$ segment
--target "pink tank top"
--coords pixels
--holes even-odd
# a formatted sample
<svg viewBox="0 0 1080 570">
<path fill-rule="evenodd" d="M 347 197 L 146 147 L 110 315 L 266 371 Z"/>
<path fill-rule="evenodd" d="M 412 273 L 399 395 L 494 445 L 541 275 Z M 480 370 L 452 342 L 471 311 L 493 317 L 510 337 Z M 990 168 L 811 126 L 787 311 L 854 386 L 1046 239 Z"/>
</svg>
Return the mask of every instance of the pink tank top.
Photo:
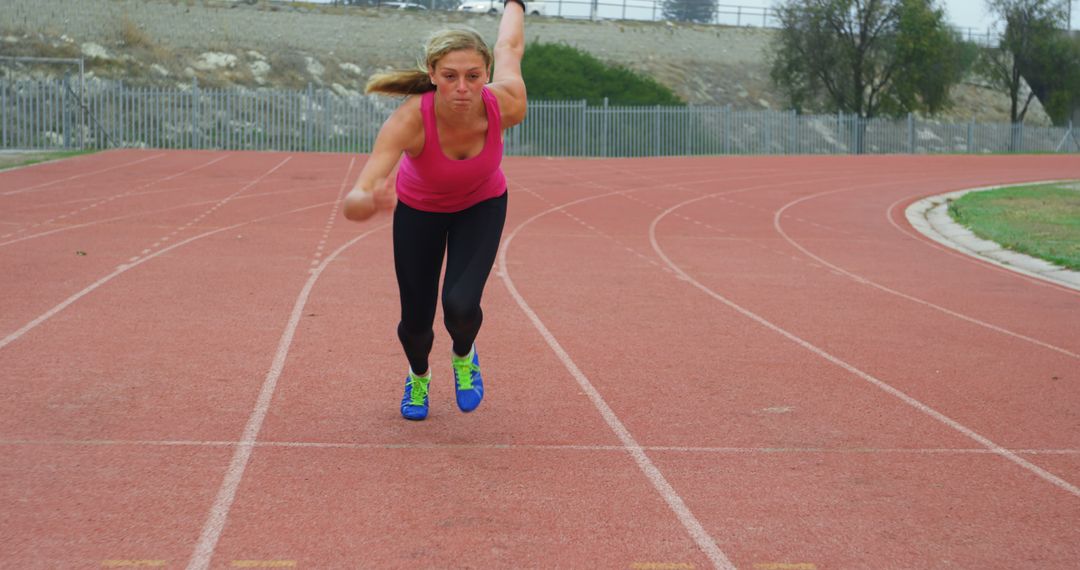
<svg viewBox="0 0 1080 570">
<path fill-rule="evenodd" d="M 506 179 L 500 167 L 503 153 L 500 113 L 496 96 L 484 86 L 482 94 L 488 121 L 488 127 L 483 150 L 475 157 L 463 160 L 454 160 L 446 157 L 439 142 L 434 106 L 434 91 L 423 93 L 421 100 L 421 110 L 425 132 L 424 145 L 419 155 L 414 158 L 405 153 L 402 158 L 396 181 L 396 191 L 400 201 L 415 209 L 432 212 L 454 212 L 463 210 L 484 200 L 500 196 L 506 189 Z"/>
</svg>

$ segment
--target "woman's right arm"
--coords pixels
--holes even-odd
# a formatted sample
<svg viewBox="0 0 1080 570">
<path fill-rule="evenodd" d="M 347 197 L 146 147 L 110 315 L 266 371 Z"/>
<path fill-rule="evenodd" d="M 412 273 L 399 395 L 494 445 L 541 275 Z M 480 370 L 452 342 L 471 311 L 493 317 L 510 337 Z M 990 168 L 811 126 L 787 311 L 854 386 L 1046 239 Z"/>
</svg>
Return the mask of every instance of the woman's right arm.
<svg viewBox="0 0 1080 570">
<path fill-rule="evenodd" d="M 380 209 L 391 209 L 395 203 L 394 173 L 402 153 L 416 146 L 417 136 L 422 134 L 423 128 L 418 109 L 418 97 L 409 99 L 393 112 L 381 128 L 378 134 L 372 151 L 360 174 L 354 187 L 345 198 L 343 211 L 346 218 L 355 221 L 363 221 L 375 214 Z"/>
<path fill-rule="evenodd" d="M 494 49 L 495 67 L 490 86 L 498 98 L 502 117 L 502 127 L 506 129 L 523 121 L 527 110 L 527 97 L 525 85 L 522 75 L 521 66 L 525 46 L 524 25 L 524 4 L 514 0 L 509 0 L 505 4 Z"/>
</svg>

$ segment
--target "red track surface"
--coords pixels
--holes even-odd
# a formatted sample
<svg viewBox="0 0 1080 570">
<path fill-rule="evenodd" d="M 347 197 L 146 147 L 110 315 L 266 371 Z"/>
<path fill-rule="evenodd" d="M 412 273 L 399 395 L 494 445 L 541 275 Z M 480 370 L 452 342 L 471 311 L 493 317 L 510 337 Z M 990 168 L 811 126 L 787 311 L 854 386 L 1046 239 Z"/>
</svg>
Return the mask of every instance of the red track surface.
<svg viewBox="0 0 1080 570">
<path fill-rule="evenodd" d="M 1080 177 L 1076 157 L 836 157 L 597 160 L 507 159 L 512 196 L 502 251 L 485 296 L 486 323 L 478 342 L 489 392 L 480 411 L 463 415 L 453 406 L 446 334 L 437 329 L 431 416 L 420 424 L 403 421 L 396 411 L 406 366 L 395 336 L 397 303 L 387 216 L 353 225 L 340 218 L 340 200 L 356 178 L 363 158 L 344 155 L 117 151 L 0 173 L 0 568 L 203 567 L 391 568 L 1071 568 L 1080 563 L 1080 294 L 959 257 L 914 234 L 902 215 L 907 203 L 928 195 L 991 184 Z"/>
</svg>

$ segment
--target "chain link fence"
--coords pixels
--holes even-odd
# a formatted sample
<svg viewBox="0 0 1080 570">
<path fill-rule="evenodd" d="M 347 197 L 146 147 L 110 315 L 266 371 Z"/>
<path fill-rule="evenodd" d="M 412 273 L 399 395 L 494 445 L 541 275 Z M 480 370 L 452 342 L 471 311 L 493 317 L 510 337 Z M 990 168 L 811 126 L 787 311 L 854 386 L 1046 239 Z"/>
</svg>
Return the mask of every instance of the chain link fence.
<svg viewBox="0 0 1080 570">
<path fill-rule="evenodd" d="M 76 79 L 0 81 L 0 149 L 42 149 L 127 148 L 370 152 L 377 132 L 399 101 L 389 97 L 341 96 L 329 89 L 284 90 L 206 89 L 193 84 L 185 89 L 134 87 L 118 83 L 94 82 L 79 90 Z M 524 156 L 630 157 L 749 154 L 758 155 L 813 154 L 879 154 L 1080 152 L 1080 134 L 1071 127 L 1034 127 L 1021 124 L 947 123 L 910 117 L 899 119 L 865 119 L 851 115 L 800 115 L 793 112 L 735 110 L 731 107 L 591 106 L 582 101 L 531 101 L 525 122 L 505 132 L 506 154 Z"/>
</svg>

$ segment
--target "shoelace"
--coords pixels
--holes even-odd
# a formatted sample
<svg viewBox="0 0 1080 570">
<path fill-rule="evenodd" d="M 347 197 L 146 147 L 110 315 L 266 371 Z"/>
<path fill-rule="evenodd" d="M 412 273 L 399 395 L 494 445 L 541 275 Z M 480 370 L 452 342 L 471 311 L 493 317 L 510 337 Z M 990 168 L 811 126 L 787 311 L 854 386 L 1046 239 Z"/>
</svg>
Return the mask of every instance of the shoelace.
<svg viewBox="0 0 1080 570">
<path fill-rule="evenodd" d="M 469 390 L 473 388 L 473 382 L 472 371 L 477 368 L 473 363 L 471 359 L 461 359 L 453 358 L 453 364 L 458 390 Z"/>
<path fill-rule="evenodd" d="M 419 406 L 424 406 L 424 398 L 426 397 L 428 390 L 428 383 L 429 379 L 415 378 L 410 380 L 408 384 L 412 387 L 410 394 L 410 405 Z"/>
</svg>

